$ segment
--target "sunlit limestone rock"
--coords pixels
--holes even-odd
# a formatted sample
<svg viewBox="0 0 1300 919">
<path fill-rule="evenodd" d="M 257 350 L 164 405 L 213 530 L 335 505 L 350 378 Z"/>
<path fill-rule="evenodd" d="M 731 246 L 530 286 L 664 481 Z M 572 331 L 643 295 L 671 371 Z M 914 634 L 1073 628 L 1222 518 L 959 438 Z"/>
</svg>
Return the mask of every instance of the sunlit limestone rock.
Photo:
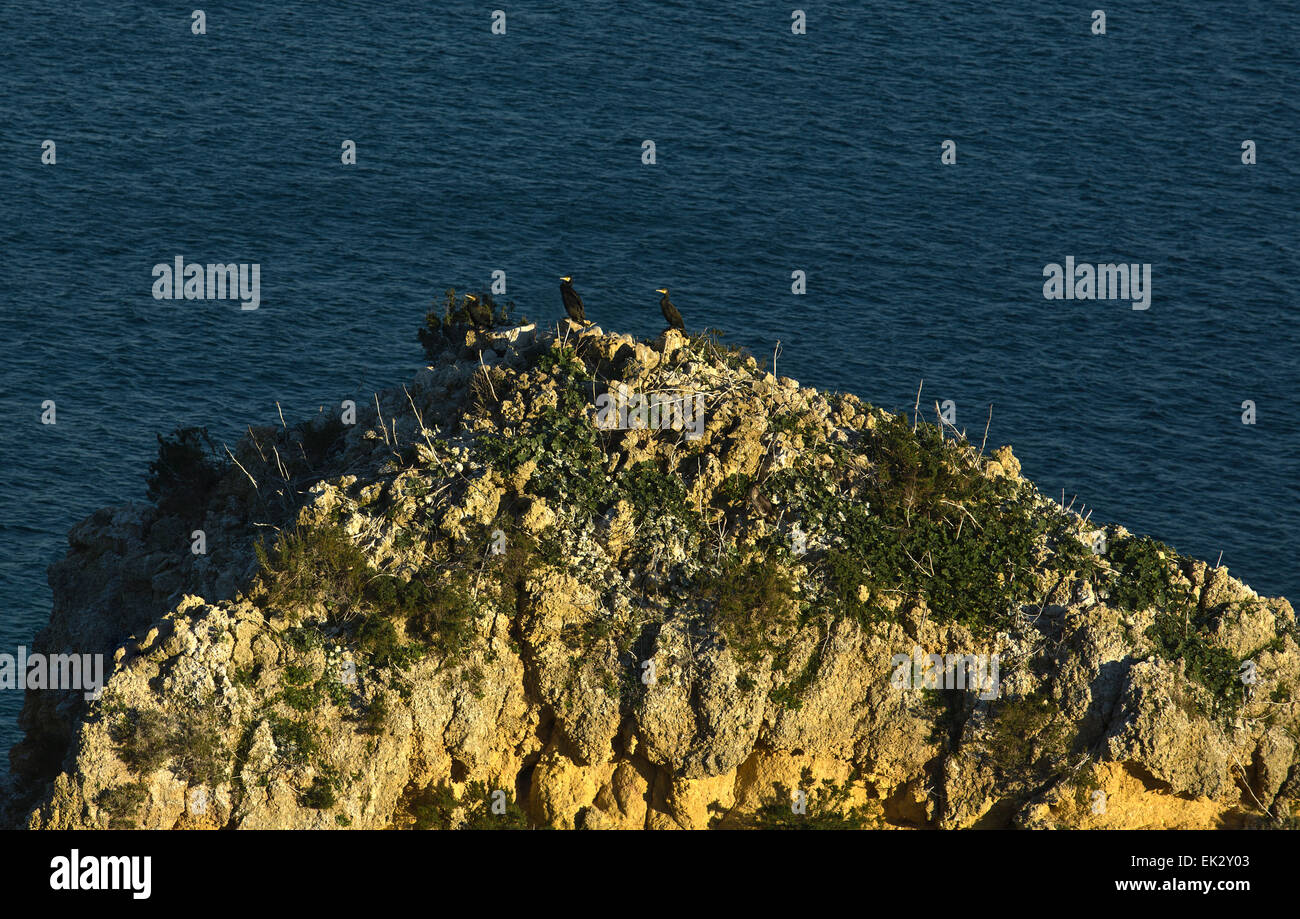
<svg viewBox="0 0 1300 919">
<path fill-rule="evenodd" d="M 718 338 L 667 331 L 650 343 L 565 321 L 558 328 L 456 329 L 411 381 L 353 407 L 355 416 L 255 428 L 216 463 L 215 484 L 190 503 L 101 509 L 71 530 L 67 557 L 50 566 L 55 608 L 33 651 L 104 654 L 105 685 L 98 699 L 60 690 L 29 690 L 3 802 L 7 824 L 37 828 L 382 828 L 531 825 L 617 829 L 769 826 L 1113 828 L 1291 826 L 1299 797 L 1300 660 L 1291 605 L 1257 595 L 1223 570 L 1073 513 L 1035 492 L 1008 446 L 987 449 L 844 395 L 806 389 Z M 698 394 L 704 406 L 697 437 L 683 424 L 598 428 L 598 400 L 621 387 L 630 394 Z M 926 663 L 983 654 L 1000 660 L 995 690 L 986 693 Z M 205 531 L 207 554 L 188 551 L 193 531 Z"/>
</svg>

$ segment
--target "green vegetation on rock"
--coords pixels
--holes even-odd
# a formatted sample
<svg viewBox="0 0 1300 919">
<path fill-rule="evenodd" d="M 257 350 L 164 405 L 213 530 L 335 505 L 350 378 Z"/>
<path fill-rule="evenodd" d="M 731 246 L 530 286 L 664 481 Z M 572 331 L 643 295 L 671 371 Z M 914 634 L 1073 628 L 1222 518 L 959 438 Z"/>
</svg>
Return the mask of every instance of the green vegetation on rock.
<svg viewBox="0 0 1300 919">
<path fill-rule="evenodd" d="M 77 714 L 33 701 L 31 740 L 15 759 L 34 792 L 33 825 L 176 825 L 181 787 L 213 789 L 211 823 L 222 826 L 477 828 L 670 826 L 802 829 L 1103 825 L 1087 805 L 1092 791 L 1133 788 L 1172 825 L 1283 820 L 1299 798 L 1293 740 L 1300 730 L 1294 615 L 1285 601 L 1258 598 L 1224 572 L 1111 526 L 1094 554 L 1094 525 L 1036 491 L 1007 447 L 986 453 L 954 430 L 775 377 L 716 331 L 646 342 L 575 327 L 514 339 L 508 349 L 468 328 L 465 300 L 452 290 L 421 329 L 431 362 L 412 384 L 359 402 L 355 427 L 333 416 L 253 429 L 221 460 L 200 428 L 162 437 L 143 517 L 96 515 L 76 535 L 68 561 L 53 569 L 59 635 L 96 634 L 115 665 L 104 694 Z M 700 397 L 699 428 L 609 429 L 595 425 L 598 396 L 622 391 Z M 997 654 L 1001 661 L 998 691 L 892 684 L 896 656 Z M 180 548 L 198 518 L 208 530 L 209 558 L 191 560 Z M 1244 687 L 1237 671 L 1247 659 L 1261 671 L 1258 688 Z M 87 781 L 50 781 L 73 759 Z M 104 604 L 82 614 L 78 605 L 103 593 Z"/>
</svg>

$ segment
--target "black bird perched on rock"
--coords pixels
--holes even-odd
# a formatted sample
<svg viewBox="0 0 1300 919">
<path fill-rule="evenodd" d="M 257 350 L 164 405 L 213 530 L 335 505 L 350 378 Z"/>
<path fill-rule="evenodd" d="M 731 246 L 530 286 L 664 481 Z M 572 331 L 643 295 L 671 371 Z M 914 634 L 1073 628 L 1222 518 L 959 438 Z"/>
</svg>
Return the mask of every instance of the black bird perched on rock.
<svg viewBox="0 0 1300 919">
<path fill-rule="evenodd" d="M 465 305 L 473 325 L 478 330 L 488 330 L 493 326 L 494 322 L 492 313 L 486 306 L 482 304 L 477 296 L 472 294 L 467 294 L 465 298 Z"/>
<path fill-rule="evenodd" d="M 579 323 L 586 323 L 583 300 L 571 285 L 571 277 L 566 276 L 561 278 L 561 291 L 564 308 L 569 317 Z"/>
<path fill-rule="evenodd" d="M 661 310 L 670 328 L 684 331 L 684 325 L 683 320 L 680 314 L 669 299 L 667 287 L 656 290 L 663 295 L 660 301 Z"/>
</svg>

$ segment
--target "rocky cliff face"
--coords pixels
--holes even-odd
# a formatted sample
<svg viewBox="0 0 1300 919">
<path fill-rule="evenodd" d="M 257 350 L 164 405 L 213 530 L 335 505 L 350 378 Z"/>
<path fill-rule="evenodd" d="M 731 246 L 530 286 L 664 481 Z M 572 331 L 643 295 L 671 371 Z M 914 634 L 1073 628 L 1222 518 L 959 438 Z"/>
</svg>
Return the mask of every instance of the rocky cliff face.
<svg viewBox="0 0 1300 919">
<path fill-rule="evenodd" d="M 105 653 L 107 680 L 101 695 L 29 691 L 5 798 L 8 823 L 36 828 L 557 826 L 647 828 L 790 825 L 896 827 L 1229 827 L 1292 824 L 1299 795 L 1296 616 L 1286 600 L 1260 598 L 1224 570 L 1078 516 L 1036 493 L 1007 447 L 986 454 L 956 433 L 774 377 L 716 340 L 668 333 L 652 345 L 592 330 L 543 335 L 529 330 L 457 342 L 412 381 L 348 415 L 249 431 L 227 459 L 173 453 L 157 504 L 104 509 L 72 529 L 68 555 L 49 569 L 56 605 L 35 650 Z M 637 411 L 635 396 L 652 394 L 677 410 Z"/>
</svg>

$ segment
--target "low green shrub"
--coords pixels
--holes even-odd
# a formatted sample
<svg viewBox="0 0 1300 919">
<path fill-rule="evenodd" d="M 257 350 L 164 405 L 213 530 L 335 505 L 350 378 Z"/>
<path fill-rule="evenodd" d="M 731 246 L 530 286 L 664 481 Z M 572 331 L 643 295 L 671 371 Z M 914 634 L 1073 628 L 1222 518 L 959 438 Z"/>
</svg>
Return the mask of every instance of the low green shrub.
<svg viewBox="0 0 1300 919">
<path fill-rule="evenodd" d="M 147 796 L 147 788 L 142 781 L 130 784 L 117 786 L 102 790 L 95 798 L 95 805 L 109 814 L 109 828 L 114 829 L 131 829 L 138 825 L 135 818 Z"/>
<path fill-rule="evenodd" d="M 809 766 L 802 770 L 800 788 L 805 794 L 798 810 L 794 790 L 778 783 L 774 795 L 752 813 L 719 813 L 715 807 L 715 815 L 710 821 L 710 828 L 756 830 L 851 830 L 878 829 L 883 826 L 883 813 L 878 805 L 867 803 L 852 806 L 848 805 L 856 783 L 852 778 L 842 783 L 827 779 L 815 783 Z"/>
<path fill-rule="evenodd" d="M 150 500 L 156 502 L 161 510 L 191 518 L 201 516 L 207 497 L 226 471 L 227 464 L 219 455 L 206 429 L 202 427 L 184 427 L 177 429 L 165 437 L 158 435 L 158 453 L 156 459 L 151 462 L 147 482 L 147 493 Z"/>
<path fill-rule="evenodd" d="M 799 607 L 793 579 L 783 567 L 770 560 L 755 559 L 745 562 L 730 558 L 716 576 L 700 586 L 698 599 L 709 609 L 714 623 L 743 661 L 755 661 L 768 651 L 783 644 L 798 621 Z"/>
<path fill-rule="evenodd" d="M 115 745 L 120 759 L 137 775 L 147 776 L 168 763 L 176 776 L 191 783 L 213 786 L 227 780 L 230 756 L 221 739 L 221 733 L 215 721 L 216 716 L 208 710 L 196 708 L 174 716 L 155 710 L 129 709 L 113 713 L 108 735 Z"/>
<path fill-rule="evenodd" d="M 427 830 L 519 830 L 535 828 L 527 816 L 511 798 L 492 792 L 482 781 L 468 783 L 462 797 L 457 800 L 450 785 L 445 783 L 429 786 L 409 799 L 408 806 L 414 821 L 412 829 Z"/>
</svg>

